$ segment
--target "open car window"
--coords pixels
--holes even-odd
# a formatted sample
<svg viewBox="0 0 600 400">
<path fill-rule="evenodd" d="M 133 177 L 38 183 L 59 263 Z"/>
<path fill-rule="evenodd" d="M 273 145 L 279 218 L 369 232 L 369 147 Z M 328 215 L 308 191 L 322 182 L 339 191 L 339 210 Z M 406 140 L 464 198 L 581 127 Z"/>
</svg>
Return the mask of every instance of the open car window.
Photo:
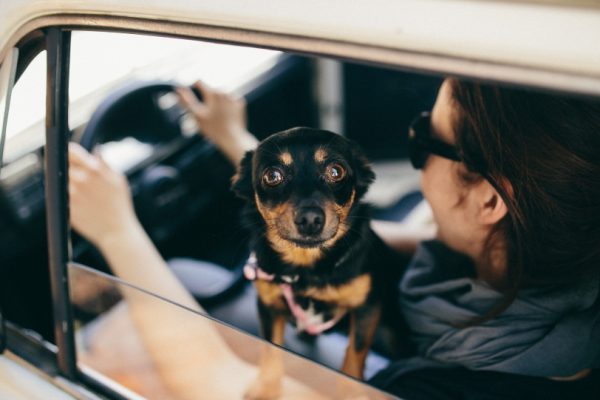
<svg viewBox="0 0 600 400">
<path fill-rule="evenodd" d="M 102 273 L 76 264 L 70 264 L 71 296 L 76 318 L 77 363 L 80 369 L 100 381 L 123 392 L 123 388 L 132 393 L 151 399 L 178 398 L 160 376 L 166 372 L 158 368 L 152 354 L 146 350 L 148 336 L 157 341 L 164 354 L 171 354 L 169 375 L 180 375 L 183 379 L 195 376 L 194 385 L 187 388 L 187 396 L 201 393 L 203 398 L 220 399 L 240 398 L 256 376 L 261 350 L 266 345 L 270 351 L 279 353 L 285 365 L 285 375 L 281 398 L 309 399 L 348 398 L 388 399 L 393 397 L 341 374 L 251 336 L 199 312 L 195 312 Z M 131 319 L 131 309 L 151 315 L 155 322 L 151 326 Z M 200 356 L 192 363 L 177 363 L 176 356 L 188 353 Z M 151 335 L 145 334 L 138 329 L 156 329 Z"/>
<path fill-rule="evenodd" d="M 379 179 L 371 188 L 367 199 L 381 218 L 398 220 L 423 201 L 418 189 L 418 173 L 410 167 L 406 147 L 406 127 L 416 113 L 431 106 L 441 78 L 367 66 L 337 60 L 241 46 L 131 34 L 76 31 L 72 33 L 69 102 L 71 140 L 80 143 L 88 152 L 98 152 L 109 165 L 127 178 L 137 218 L 173 274 L 210 317 L 197 315 L 155 297 L 159 292 L 153 290 L 146 296 L 155 307 L 180 316 L 181 320 L 165 327 L 176 334 L 166 346 L 180 352 L 177 327 L 189 324 L 206 326 L 236 340 L 232 352 L 246 363 L 255 364 L 259 348 L 264 346 L 260 338 L 256 293 L 242 271 L 250 252 L 249 229 L 241 222 L 242 202 L 230 189 L 235 167 L 202 133 L 202 127 L 190 120 L 192 114 L 181 104 L 175 89 L 191 85 L 200 79 L 204 84 L 245 98 L 248 130 L 259 139 L 296 126 L 326 127 L 330 124 L 344 128 L 339 132 L 361 144 L 370 157 Z M 143 348 L 134 325 L 107 325 L 103 321 L 129 307 L 126 292 L 136 291 L 127 285 L 148 290 L 140 276 L 120 281 L 107 277 L 115 274 L 108 261 L 110 257 L 71 225 L 71 261 L 90 268 L 69 267 L 75 325 L 81 327 L 77 335 L 78 365 L 83 373 L 106 382 L 107 377 L 146 397 L 154 384 L 145 372 L 154 368 L 146 353 L 143 366 L 117 361 L 126 358 L 108 344 L 99 344 L 94 332 L 124 340 L 131 333 L 135 339 L 132 348 Z M 339 385 L 355 382 L 328 369 L 341 369 L 348 340 L 342 327 L 323 340 L 314 343 L 288 325 L 285 347 L 313 360 L 304 361 L 272 346 L 273 351 L 282 353 L 292 378 L 332 399 Z M 374 352 L 367 357 L 366 377 L 371 377 L 390 361 Z M 431 225 L 427 206 L 414 220 L 416 225 Z M 106 219 L 105 210 L 97 210 L 92 219 Z M 197 365 L 185 365 L 190 372 L 203 367 L 203 360 Z M 201 339 L 189 338 L 191 346 L 201 345 Z M 247 379 L 234 382 L 247 390 Z M 366 388 L 365 393 L 381 394 Z M 225 323 L 236 328 L 221 328 Z"/>
</svg>

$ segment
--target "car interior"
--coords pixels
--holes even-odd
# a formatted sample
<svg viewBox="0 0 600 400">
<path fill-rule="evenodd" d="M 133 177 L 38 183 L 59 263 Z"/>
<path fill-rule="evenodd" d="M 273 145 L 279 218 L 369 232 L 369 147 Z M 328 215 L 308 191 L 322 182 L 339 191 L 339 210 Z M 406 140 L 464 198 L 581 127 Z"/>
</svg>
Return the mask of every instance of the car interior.
<svg viewBox="0 0 600 400">
<path fill-rule="evenodd" d="M 127 175 L 138 218 L 171 268 L 202 306 L 215 318 L 251 334 L 259 335 L 254 290 L 241 271 L 249 253 L 247 232 L 240 222 L 241 201 L 230 191 L 230 180 L 235 170 L 218 150 L 198 133 L 198 129 L 173 92 L 178 85 L 189 85 L 196 80 L 245 96 L 248 130 L 260 139 L 294 126 L 318 127 L 335 131 L 359 143 L 372 163 L 378 179 L 367 195 L 375 219 L 431 224 L 427 208 L 418 189 L 418 174 L 407 161 L 407 126 L 419 111 L 431 109 L 442 77 L 385 68 L 347 61 L 213 43 L 121 33 L 75 31 L 72 38 L 69 116 L 71 139 L 91 151 L 99 151 L 110 164 Z M 37 112 L 34 97 L 44 98 L 44 52 L 42 43 L 19 59 L 13 109 L 31 110 L 29 121 L 9 121 L 9 132 L 0 180 L 0 241 L 1 291 L 6 319 L 53 343 L 54 338 L 45 217 L 43 100 Z M 288 329 L 287 348 L 334 368 L 339 367 L 345 346 L 343 331 L 337 330 L 315 339 Z M 89 243 L 71 231 L 72 262 L 109 274 L 110 270 L 98 251 Z M 367 363 L 367 377 L 387 363 L 385 348 L 376 346 Z M 139 54 L 118 49 L 115 40 L 156 55 L 155 45 L 167 49 L 158 57 L 141 62 Z M 83 325 L 98 316 L 94 307 L 82 305 L 73 308 L 76 320 Z M 109 305 L 116 304 L 120 296 L 107 295 Z M 115 67 L 112 75 L 103 76 L 108 64 Z M 97 44 L 108 42 L 107 48 L 99 48 Z"/>
</svg>

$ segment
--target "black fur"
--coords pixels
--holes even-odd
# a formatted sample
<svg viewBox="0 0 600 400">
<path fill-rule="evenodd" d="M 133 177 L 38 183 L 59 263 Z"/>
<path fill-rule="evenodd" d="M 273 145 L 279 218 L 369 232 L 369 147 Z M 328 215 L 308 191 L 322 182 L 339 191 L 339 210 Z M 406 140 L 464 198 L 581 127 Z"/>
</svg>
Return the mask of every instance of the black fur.
<svg viewBox="0 0 600 400">
<path fill-rule="evenodd" d="M 232 187 L 237 195 L 246 200 L 244 219 L 252 235 L 251 245 L 261 269 L 276 276 L 275 281 L 280 283 L 283 276 L 297 276 L 298 280 L 292 285 L 295 293 L 300 293 L 309 288 L 343 285 L 364 274 L 371 274 L 372 285 L 366 301 L 354 310 L 356 331 L 355 346 L 358 352 L 370 343 L 366 337 L 369 326 L 378 322 L 373 317 L 383 308 L 383 318 L 400 329 L 401 318 L 396 307 L 398 282 L 408 259 L 389 249 L 374 233 L 370 227 L 369 207 L 360 201 L 375 177 L 367 159 L 357 144 L 331 132 L 306 128 L 296 128 L 269 136 L 256 150 L 245 154 Z M 274 208 L 287 202 L 297 205 L 333 202 L 339 206 L 347 204 L 352 197 L 354 191 L 354 199 L 346 220 L 349 227 L 346 233 L 333 244 L 323 250 L 323 256 L 309 267 L 289 264 L 273 247 L 266 236 L 267 225 L 260 212 L 255 199 L 256 195 L 265 208 Z M 335 161 L 347 169 L 346 177 L 341 182 L 333 184 L 323 178 L 323 166 Z M 286 178 L 284 184 L 269 188 L 262 180 L 263 170 L 274 165 L 282 170 Z M 312 156 L 319 147 L 327 153 L 327 159 L 321 166 Z M 291 155 L 293 162 L 291 166 L 282 165 L 280 157 L 285 151 Z M 258 301 L 262 322 L 268 317 L 267 306 Z M 322 307 L 325 314 L 329 305 L 316 302 L 316 307 Z M 297 295 L 296 300 L 301 305 L 307 300 Z M 263 331 L 270 340 L 270 330 L 263 326 Z"/>
</svg>

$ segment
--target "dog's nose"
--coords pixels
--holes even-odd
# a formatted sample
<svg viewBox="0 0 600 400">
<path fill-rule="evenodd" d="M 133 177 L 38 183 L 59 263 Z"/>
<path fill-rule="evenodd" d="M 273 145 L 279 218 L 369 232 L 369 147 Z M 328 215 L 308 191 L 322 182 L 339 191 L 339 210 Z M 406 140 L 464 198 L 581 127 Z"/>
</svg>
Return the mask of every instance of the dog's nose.
<svg viewBox="0 0 600 400">
<path fill-rule="evenodd" d="M 299 233 L 305 235 L 314 235 L 320 233 L 323 229 L 324 225 L 325 215 L 322 209 L 315 207 L 306 207 L 298 210 L 295 215 L 294 222 L 296 225 Z"/>
</svg>

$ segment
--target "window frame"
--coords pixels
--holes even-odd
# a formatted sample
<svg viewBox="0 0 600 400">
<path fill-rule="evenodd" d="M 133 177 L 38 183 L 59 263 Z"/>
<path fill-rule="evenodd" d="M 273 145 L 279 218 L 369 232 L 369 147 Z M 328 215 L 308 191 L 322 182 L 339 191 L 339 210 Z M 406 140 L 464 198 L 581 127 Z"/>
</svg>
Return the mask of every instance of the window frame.
<svg viewBox="0 0 600 400">
<path fill-rule="evenodd" d="M 7 130 L 8 114 L 10 110 L 12 90 L 14 86 L 16 75 L 17 65 L 19 57 L 19 48 L 12 48 L 5 60 L 0 66 L 0 170 L 3 165 L 4 147 L 7 134 Z M 6 323 L 2 304 L 0 304 L 0 355 L 6 347 Z"/>
<path fill-rule="evenodd" d="M 58 348 L 57 357 L 59 371 L 68 378 L 74 379 L 77 373 L 73 323 L 68 284 L 67 263 L 69 259 L 68 245 L 70 241 L 69 230 L 68 191 L 68 142 L 69 138 L 68 115 L 68 97 L 70 42 L 70 32 L 59 28 L 52 28 L 47 31 L 47 76 L 46 121 L 45 185 L 47 232 L 51 290 L 53 303 L 55 340 Z"/>
</svg>

